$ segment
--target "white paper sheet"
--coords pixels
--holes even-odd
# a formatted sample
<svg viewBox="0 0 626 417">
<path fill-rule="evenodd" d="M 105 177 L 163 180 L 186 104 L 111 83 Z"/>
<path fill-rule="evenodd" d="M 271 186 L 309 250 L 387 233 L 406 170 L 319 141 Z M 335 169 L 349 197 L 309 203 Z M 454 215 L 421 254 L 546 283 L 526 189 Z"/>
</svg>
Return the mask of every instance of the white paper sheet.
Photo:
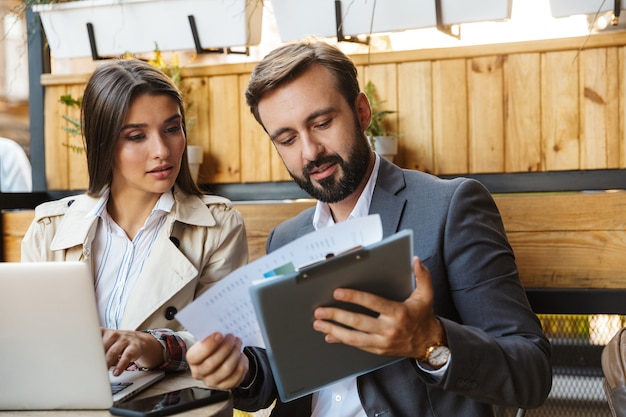
<svg viewBox="0 0 626 417">
<path fill-rule="evenodd" d="M 261 332 L 247 288 L 255 281 L 276 276 L 286 270 L 295 270 L 300 266 L 323 259 L 329 254 L 337 254 L 358 246 L 369 245 L 382 240 L 382 225 L 378 213 L 364 217 L 353 219 L 307 234 L 275 251 L 234 271 L 218 282 L 176 315 L 176 319 L 200 341 L 214 332 L 231 333 L 242 339 L 244 346 L 255 346 L 264 347 Z"/>
</svg>

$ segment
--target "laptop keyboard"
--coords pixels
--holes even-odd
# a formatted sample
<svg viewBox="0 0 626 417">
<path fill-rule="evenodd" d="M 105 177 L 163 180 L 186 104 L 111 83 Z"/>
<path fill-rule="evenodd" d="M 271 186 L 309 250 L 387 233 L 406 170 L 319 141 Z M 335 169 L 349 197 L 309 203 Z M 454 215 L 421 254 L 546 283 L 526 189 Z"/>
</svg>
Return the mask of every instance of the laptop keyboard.
<svg viewBox="0 0 626 417">
<path fill-rule="evenodd" d="M 125 388 L 133 384 L 129 382 L 111 382 L 111 387 L 112 393 L 113 395 L 119 392 Z"/>
</svg>

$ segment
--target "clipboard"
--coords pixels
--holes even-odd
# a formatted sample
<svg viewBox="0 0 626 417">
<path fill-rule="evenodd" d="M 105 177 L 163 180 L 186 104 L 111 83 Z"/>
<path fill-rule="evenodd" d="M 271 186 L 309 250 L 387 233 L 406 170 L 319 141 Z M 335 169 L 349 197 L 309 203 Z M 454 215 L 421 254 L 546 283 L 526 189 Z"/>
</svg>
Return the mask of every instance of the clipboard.
<svg viewBox="0 0 626 417">
<path fill-rule="evenodd" d="M 413 234 L 411 230 L 403 230 L 376 243 L 341 254 L 278 277 L 260 281 L 249 287 L 250 296 L 260 326 L 281 401 L 286 402 L 307 395 L 344 378 L 358 376 L 397 361 L 402 358 L 376 355 L 344 344 L 330 344 L 324 341 L 324 335 L 313 329 L 314 309 L 320 306 L 333 306 L 374 316 L 372 311 L 355 305 L 336 301 L 332 296 L 334 289 L 339 287 L 355 289 L 372 293 L 397 301 L 405 300 L 415 288 L 412 266 L 412 249 Z"/>
</svg>

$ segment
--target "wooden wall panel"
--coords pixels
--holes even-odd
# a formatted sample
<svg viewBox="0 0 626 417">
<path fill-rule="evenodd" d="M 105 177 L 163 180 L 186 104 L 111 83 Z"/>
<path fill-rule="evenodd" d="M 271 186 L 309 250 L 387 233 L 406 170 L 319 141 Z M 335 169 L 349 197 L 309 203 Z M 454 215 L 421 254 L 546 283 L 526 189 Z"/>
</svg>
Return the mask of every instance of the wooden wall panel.
<svg viewBox="0 0 626 417">
<path fill-rule="evenodd" d="M 624 288 L 623 272 L 626 267 L 626 259 L 623 255 L 626 249 L 626 191 L 589 193 L 577 192 L 494 195 L 494 199 L 502 215 L 504 225 L 515 254 L 522 281 L 527 288 L 558 287 L 581 288 Z"/>
<path fill-rule="evenodd" d="M 399 111 L 389 118 L 390 127 L 400 133 L 399 152 L 394 161 L 403 167 L 441 174 L 496 172 L 552 171 L 579 169 L 626 168 L 626 34 L 614 33 L 577 39 L 560 39 L 519 43 L 353 55 L 362 85 L 368 80 L 374 81 L 385 108 Z M 205 147 L 205 159 L 200 171 L 200 182 L 207 183 L 286 181 L 290 178 L 278 154 L 262 129 L 255 124 L 244 101 L 243 92 L 255 63 L 183 68 L 183 92 L 190 105 L 187 113 L 195 119 L 195 126 L 189 131 L 189 143 Z M 83 86 L 89 76 L 46 76 L 42 77 L 46 90 L 46 157 L 49 188 L 65 189 L 82 183 L 80 164 L 63 147 L 68 135 L 61 130 L 63 109 L 57 99 L 73 86 Z"/>
<path fill-rule="evenodd" d="M 541 108 L 542 112 L 542 117 L 540 121 L 542 128 L 542 140 L 544 161 L 543 166 L 545 171 L 580 169 L 579 150 L 579 112 L 577 51 L 545 53 L 542 57 L 542 82 L 541 86 L 542 96 Z"/>
<path fill-rule="evenodd" d="M 570 192 L 548 193 L 510 194 L 499 194 L 495 196 L 496 202 L 501 213 L 507 232 L 522 232 L 530 230 L 550 232 L 585 230 L 619 230 L 626 231 L 626 190 L 617 192 Z M 598 213 L 602 213 L 601 217 Z"/>
<path fill-rule="evenodd" d="M 618 109 L 617 102 L 618 80 L 618 67 L 617 56 L 615 48 L 605 48 L 582 51 L 579 56 L 580 80 L 580 115 L 581 169 L 617 168 L 618 163 L 619 150 L 618 145 Z"/>
<path fill-rule="evenodd" d="M 236 183 L 241 181 L 241 162 L 240 155 L 242 150 L 240 142 L 241 138 L 239 118 L 240 113 L 239 104 L 240 91 L 239 77 L 235 75 L 211 77 L 209 84 L 209 100 L 213 104 L 209 109 L 209 155 L 208 168 L 212 182 L 221 183 Z"/>
<path fill-rule="evenodd" d="M 244 76 L 239 76 L 239 91 L 243 92 L 239 96 L 239 105 L 241 115 L 240 119 L 241 125 L 240 129 L 241 133 L 241 182 L 271 181 L 271 149 L 272 145 L 268 136 L 263 129 L 250 112 L 245 100 L 244 92 L 250 77 Z"/>
<path fill-rule="evenodd" d="M 537 122 L 541 119 L 540 54 L 535 53 L 527 54 L 513 54 L 508 56 L 504 69 L 504 127 L 505 131 L 504 142 L 505 155 L 504 172 L 542 171 L 541 140 L 541 124 Z"/>
<path fill-rule="evenodd" d="M 0 216 L 2 216 L 2 229 L 0 238 L 3 239 L 4 251 L 4 261 L 9 262 L 19 262 L 21 259 L 21 244 L 23 237 L 34 218 L 35 210 L 16 210 L 14 211 L 4 211 L 0 212 Z"/>
<path fill-rule="evenodd" d="M 623 231 L 597 231 L 529 232 L 513 232 L 508 234 L 509 240 L 513 248 L 516 258 L 522 283 L 527 288 L 590 288 L 596 286 L 602 288 L 624 288 L 623 270 L 626 266 L 626 259 L 623 255 L 626 248 L 626 242 Z"/>
<path fill-rule="evenodd" d="M 206 182 L 210 178 L 209 163 L 210 159 L 209 124 L 209 111 L 210 105 L 209 94 L 208 77 L 191 77 L 181 80 L 181 87 L 185 104 L 185 110 L 187 134 L 187 143 L 190 145 L 202 146 L 203 150 L 203 161 L 199 169 L 198 178 L 200 183 Z"/>
<path fill-rule="evenodd" d="M 399 155 L 394 159 L 395 163 L 407 168 L 428 172 L 434 172 L 433 119 L 432 104 L 432 75 L 430 62 L 411 62 L 398 65 L 398 84 L 403 87 L 398 90 L 398 107 L 403 110 L 398 114 L 399 120 L 398 126 L 399 138 Z"/>
<path fill-rule="evenodd" d="M 626 47 L 618 47 L 617 52 L 618 70 L 617 68 L 618 98 L 618 105 L 619 109 L 617 113 L 618 121 L 618 127 L 617 134 L 619 146 L 618 156 L 619 155 L 618 167 L 626 167 Z"/>
<path fill-rule="evenodd" d="M 67 168 L 68 172 L 68 189 L 87 189 L 89 185 L 89 180 L 86 155 L 84 151 L 83 137 L 74 135 L 65 132 L 65 145 L 70 144 L 73 146 L 64 146 L 67 156 L 68 164 Z M 81 98 L 84 91 L 84 85 L 72 85 L 67 91 L 75 98 Z M 76 108 L 70 108 L 64 105 L 66 113 L 76 120 L 80 120 L 80 110 Z M 69 122 L 64 124 L 69 126 Z"/>
<path fill-rule="evenodd" d="M 243 203 L 235 203 L 235 208 L 242 214 L 246 228 L 249 253 L 249 261 L 253 261 L 265 255 L 266 253 L 266 243 L 269 232 L 276 226 L 286 220 L 295 216 L 302 211 L 315 205 L 315 200 L 303 200 L 286 203 L 251 204 Z"/>
<path fill-rule="evenodd" d="M 468 118 L 466 60 L 462 59 L 434 61 L 432 76 L 433 84 L 433 129 L 434 151 L 434 173 L 439 174 L 469 173 L 468 146 Z"/>
<path fill-rule="evenodd" d="M 392 132 L 398 132 L 398 113 L 399 109 L 398 102 L 398 84 L 396 64 L 382 64 L 363 67 L 359 72 L 363 74 L 363 80 L 361 84 L 362 88 L 369 80 L 374 83 L 376 90 L 376 98 L 381 101 L 379 109 L 389 110 L 397 112 L 387 116 L 385 120 L 387 129 Z"/>
<path fill-rule="evenodd" d="M 291 177 L 288 171 L 284 165 L 280 156 L 275 147 L 271 144 L 271 152 L 270 156 L 271 166 L 271 181 L 290 181 Z M 270 141 L 270 140 L 266 133 L 265 140 Z"/>
<path fill-rule="evenodd" d="M 503 85 L 503 66 L 506 58 L 501 55 L 469 59 L 467 63 L 468 93 L 469 148 L 469 173 L 504 172 L 504 124 L 503 120 L 504 108 Z"/>
<path fill-rule="evenodd" d="M 57 86 L 48 87 L 44 100 L 45 111 L 45 119 L 46 123 L 44 127 L 46 163 L 46 175 L 47 187 L 50 189 L 69 189 L 69 181 L 67 169 L 68 163 L 67 156 L 68 158 L 67 149 L 63 145 L 67 140 L 68 134 L 61 129 L 66 123 L 62 116 L 66 111 L 58 102 L 59 98 L 66 93 L 67 89 L 64 85 Z"/>
</svg>

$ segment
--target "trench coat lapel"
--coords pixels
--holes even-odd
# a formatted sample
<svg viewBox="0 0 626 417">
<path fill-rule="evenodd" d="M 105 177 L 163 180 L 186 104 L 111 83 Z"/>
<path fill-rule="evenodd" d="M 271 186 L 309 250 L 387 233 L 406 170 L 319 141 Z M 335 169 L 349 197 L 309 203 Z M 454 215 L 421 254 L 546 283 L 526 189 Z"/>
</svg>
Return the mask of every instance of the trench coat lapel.
<svg viewBox="0 0 626 417">
<path fill-rule="evenodd" d="M 156 312 L 162 306 L 178 294 L 182 289 L 199 276 L 198 270 L 170 239 L 176 224 L 180 223 L 210 227 L 218 224 L 208 208 L 207 203 L 214 200 L 227 201 L 221 197 L 213 196 L 205 196 L 201 199 L 196 196 L 188 196 L 181 192 L 175 186 L 174 195 L 176 203 L 172 211 L 167 217 L 166 224 L 162 228 L 154 244 L 152 250 L 129 298 L 121 325 L 125 329 L 136 329 Z M 191 293 L 190 298 L 194 296 L 195 288 Z"/>
</svg>

